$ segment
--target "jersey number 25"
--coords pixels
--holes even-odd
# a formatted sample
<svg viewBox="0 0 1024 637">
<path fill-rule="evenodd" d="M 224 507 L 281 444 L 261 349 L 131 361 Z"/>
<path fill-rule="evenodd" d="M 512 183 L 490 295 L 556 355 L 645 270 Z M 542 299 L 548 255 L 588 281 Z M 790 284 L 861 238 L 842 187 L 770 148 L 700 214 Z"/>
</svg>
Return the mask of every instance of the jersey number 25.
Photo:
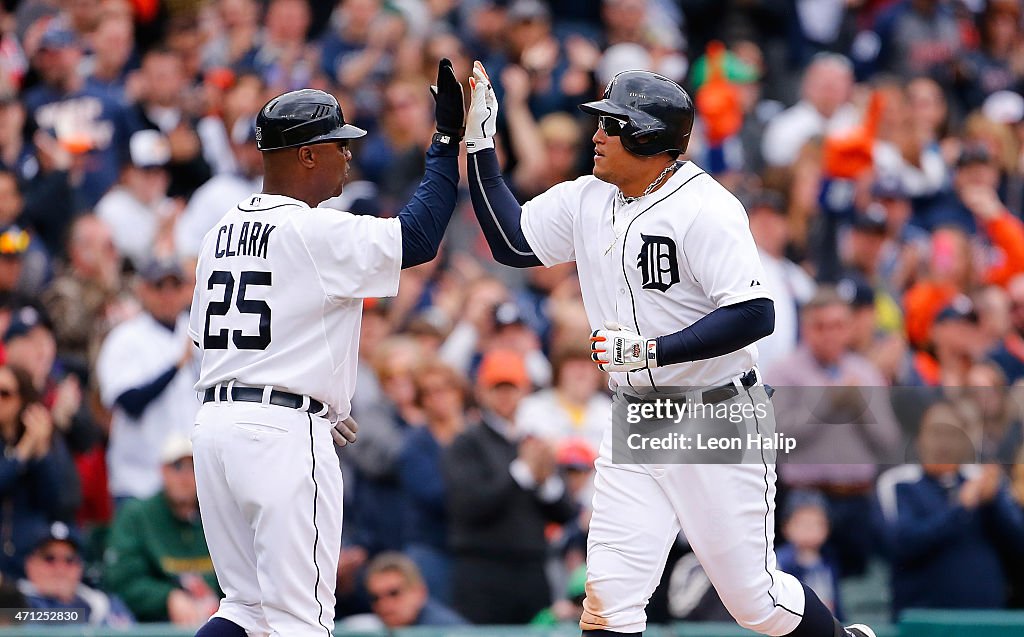
<svg viewBox="0 0 1024 637">
<path fill-rule="evenodd" d="M 241 330 L 230 330 L 231 341 L 237 349 L 254 350 L 265 350 L 271 341 L 271 308 L 264 300 L 246 299 L 247 286 L 270 286 L 272 282 L 271 271 L 243 271 L 239 273 L 237 298 L 234 294 L 235 282 L 233 274 L 228 271 L 213 271 L 207 283 L 207 289 L 212 291 L 215 285 L 224 285 L 224 294 L 220 301 L 210 301 L 207 310 L 204 335 L 204 349 L 228 349 L 229 329 L 225 328 L 212 335 L 210 331 L 211 316 L 226 316 L 231 309 L 232 301 L 239 312 L 243 314 L 251 314 L 259 316 L 259 329 L 257 335 L 244 335 Z"/>
</svg>

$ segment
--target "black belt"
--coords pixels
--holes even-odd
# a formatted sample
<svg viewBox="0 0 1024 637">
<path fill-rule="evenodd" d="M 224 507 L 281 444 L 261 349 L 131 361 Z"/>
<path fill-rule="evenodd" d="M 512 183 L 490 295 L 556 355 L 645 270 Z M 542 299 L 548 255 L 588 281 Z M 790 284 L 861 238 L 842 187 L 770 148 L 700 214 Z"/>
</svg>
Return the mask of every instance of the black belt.
<svg viewBox="0 0 1024 637">
<path fill-rule="evenodd" d="M 305 398 L 300 395 L 275 389 L 270 392 L 269 404 L 295 409 L 301 409 Z M 264 402 L 264 389 L 256 387 L 236 387 L 231 388 L 230 398 L 232 401 L 262 403 Z M 315 414 L 326 413 L 326 406 L 316 399 L 310 398 L 306 411 Z M 204 403 L 214 402 L 217 398 L 215 394 L 215 388 L 211 387 L 205 390 L 203 399 Z M 228 387 L 222 384 L 219 388 L 219 401 L 228 403 Z"/>
<path fill-rule="evenodd" d="M 733 398 L 739 395 L 740 391 L 735 384 L 729 383 L 703 390 L 700 395 L 702 404 L 716 404 Z M 626 394 L 624 398 L 629 403 L 643 403 L 649 400 L 666 396 L 666 394 L 653 393 L 640 396 Z M 740 377 L 740 383 L 742 387 L 747 388 L 752 387 L 757 384 L 757 376 L 755 371 L 751 369 Z M 773 389 L 768 388 L 769 397 L 774 393 Z M 667 394 L 672 397 L 679 399 L 680 395 Z"/>
<path fill-rule="evenodd" d="M 735 384 L 726 384 L 703 391 L 701 395 L 703 404 L 713 404 L 725 401 L 735 397 L 739 394 L 739 390 Z M 754 386 L 757 382 L 757 376 L 755 371 L 751 369 L 741 376 L 740 383 L 745 389 Z"/>
</svg>

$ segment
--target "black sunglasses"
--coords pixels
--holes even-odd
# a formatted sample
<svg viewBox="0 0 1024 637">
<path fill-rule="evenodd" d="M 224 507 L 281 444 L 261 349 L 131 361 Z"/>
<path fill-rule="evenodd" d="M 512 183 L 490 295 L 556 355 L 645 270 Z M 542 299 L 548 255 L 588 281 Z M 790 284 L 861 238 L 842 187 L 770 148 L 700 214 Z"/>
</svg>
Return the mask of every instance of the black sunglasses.
<svg viewBox="0 0 1024 637">
<path fill-rule="evenodd" d="M 369 593 L 369 597 L 371 604 L 375 604 L 382 599 L 388 599 L 397 597 L 404 592 L 404 588 L 395 588 L 384 591 L 379 594 Z"/>
<path fill-rule="evenodd" d="M 623 133 L 624 129 L 628 122 L 622 120 L 611 116 L 599 116 L 598 121 L 599 128 L 605 132 L 609 136 L 619 136 Z"/>
</svg>

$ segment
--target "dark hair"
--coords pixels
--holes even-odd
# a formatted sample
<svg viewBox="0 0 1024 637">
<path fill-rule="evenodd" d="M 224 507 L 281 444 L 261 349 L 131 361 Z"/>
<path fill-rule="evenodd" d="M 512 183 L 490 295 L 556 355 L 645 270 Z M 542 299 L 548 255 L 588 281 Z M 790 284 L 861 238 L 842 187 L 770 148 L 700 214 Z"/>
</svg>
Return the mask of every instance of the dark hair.
<svg viewBox="0 0 1024 637">
<path fill-rule="evenodd" d="M 17 394 L 20 405 L 16 417 L 16 424 L 14 442 L 19 441 L 24 433 L 24 426 L 22 420 L 22 416 L 27 406 L 40 401 L 40 395 L 34 386 L 30 374 L 20 367 L 9 365 L 2 365 L 0 371 L 5 369 L 11 372 L 15 380 L 17 387 Z"/>
</svg>

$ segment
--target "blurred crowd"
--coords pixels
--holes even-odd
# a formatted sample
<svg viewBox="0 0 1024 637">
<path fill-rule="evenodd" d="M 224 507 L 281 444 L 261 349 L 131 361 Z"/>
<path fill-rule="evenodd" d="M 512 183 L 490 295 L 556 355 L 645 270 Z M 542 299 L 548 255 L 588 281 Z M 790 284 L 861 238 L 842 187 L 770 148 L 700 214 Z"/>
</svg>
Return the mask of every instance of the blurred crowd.
<svg viewBox="0 0 1024 637">
<path fill-rule="evenodd" d="M 842 615 L 841 584 L 881 566 L 893 617 L 906 608 L 1024 607 L 1024 471 L 1021 387 L 1024 376 L 1024 47 L 1021 0 L 271 0 L 4 0 L 0 13 L 0 596 L 4 607 L 86 608 L 93 625 L 161 621 L 194 627 L 210 616 L 220 596 L 198 514 L 190 444 L 199 360 L 185 328 L 200 240 L 226 210 L 262 186 L 253 120 L 264 101 L 286 90 L 313 86 L 336 94 L 348 120 L 370 132 L 353 146 L 352 176 L 342 195 L 321 205 L 361 214 L 394 216 L 420 181 L 434 123 L 428 87 L 441 56 L 452 59 L 458 78 L 468 78 L 473 59 L 485 63 L 501 101 L 498 148 L 507 179 L 521 201 L 590 172 L 594 121 L 576 110 L 620 70 L 644 68 L 675 78 L 693 94 L 699 115 L 687 154 L 743 201 L 775 301 L 776 332 L 758 344 L 764 379 L 776 386 L 779 429 L 800 437 L 798 449 L 779 469 L 779 561 Z M 361 424 L 359 444 L 339 451 L 346 482 L 345 529 L 338 573 L 338 616 L 350 626 L 576 622 L 580 614 L 593 463 L 610 416 L 606 380 L 590 361 L 587 323 L 573 266 L 513 271 L 493 264 L 464 195 L 438 259 L 405 272 L 397 298 L 365 300 L 354 414 Z M 648 613 L 653 621 L 727 619 L 681 535 Z M 835 390 L 801 408 L 809 395 L 787 386 Z M 899 463 L 878 460 L 895 447 Z"/>
</svg>

